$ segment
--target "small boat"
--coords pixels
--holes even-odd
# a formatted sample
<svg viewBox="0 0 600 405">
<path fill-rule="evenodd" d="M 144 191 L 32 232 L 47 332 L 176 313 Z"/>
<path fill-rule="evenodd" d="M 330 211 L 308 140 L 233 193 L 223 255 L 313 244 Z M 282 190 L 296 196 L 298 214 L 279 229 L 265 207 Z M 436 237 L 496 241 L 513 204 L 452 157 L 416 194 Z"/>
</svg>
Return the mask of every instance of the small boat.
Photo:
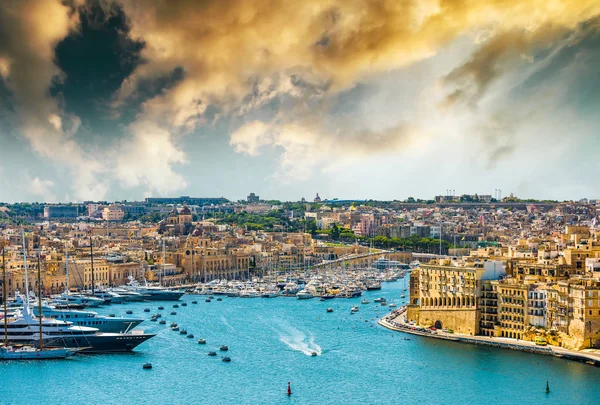
<svg viewBox="0 0 600 405">
<path fill-rule="evenodd" d="M 172 315 L 177 315 L 177 312 L 175 311 L 173 311 L 169 314 Z"/>
<path fill-rule="evenodd" d="M 174 326 L 176 327 L 172 327 L 172 330 L 175 331 L 179 331 L 180 330 L 178 326 Z"/>
<path fill-rule="evenodd" d="M 325 294 L 321 296 L 320 299 L 322 301 L 333 299 L 336 297 L 335 295 L 331 294 Z"/>
<path fill-rule="evenodd" d="M 180 305 L 177 304 L 173 305 L 173 308 L 179 308 L 179 306 Z"/>
<path fill-rule="evenodd" d="M 364 298 L 361 302 L 361 304 L 365 305 L 370 303 L 370 301 L 368 299 Z"/>
<path fill-rule="evenodd" d="M 356 306 L 355 306 L 351 308 L 351 313 L 354 313 L 359 311 L 359 308 Z"/>
<path fill-rule="evenodd" d="M 403 294 L 399 297 L 403 299 L 406 298 L 405 294 Z"/>
<path fill-rule="evenodd" d="M 181 336 L 182 335 L 186 335 L 187 334 L 187 330 L 184 329 L 180 331 Z"/>
<path fill-rule="evenodd" d="M 150 363 L 144 363 L 143 365 L 143 369 L 152 369 L 152 364 Z"/>
<path fill-rule="evenodd" d="M 192 334 L 188 334 L 187 337 L 188 338 L 192 339 L 193 337 L 194 339 L 194 335 Z"/>
<path fill-rule="evenodd" d="M 306 290 L 302 290 L 296 294 L 297 298 L 301 300 L 304 299 L 309 299 L 313 298 L 313 296 L 310 292 Z"/>
<path fill-rule="evenodd" d="M 332 308 L 327 308 L 327 312 L 330 313 L 334 312 L 334 309 Z"/>
<path fill-rule="evenodd" d="M 160 319 L 159 324 L 164 325 L 166 324 L 166 321 L 165 320 L 161 320 Z"/>
<path fill-rule="evenodd" d="M 174 322 L 172 323 L 171 324 L 172 329 L 173 328 L 178 326 L 179 325 L 175 322 Z"/>
<path fill-rule="evenodd" d="M 211 301 L 211 299 L 207 299 L 204 301 L 210 303 Z"/>
<path fill-rule="evenodd" d="M 159 306 L 158 309 L 159 310 L 164 310 L 164 307 L 163 306 Z"/>
<path fill-rule="evenodd" d="M 14 347 L 10 346 L 2 346 L 0 349 L 0 360 L 30 360 L 53 359 L 63 359 L 74 355 L 79 349 L 63 348 L 53 348 L 39 349 L 35 347 L 29 346 Z"/>
<path fill-rule="evenodd" d="M 199 339 L 198 342 L 198 344 L 206 344 L 206 340 L 204 339 Z"/>
<path fill-rule="evenodd" d="M 231 362 L 231 361 L 230 357 L 226 356 L 222 358 L 222 361 L 225 362 Z"/>
<path fill-rule="evenodd" d="M 228 346 L 224 345 L 222 345 L 221 347 L 220 345 L 220 350 L 223 351 L 228 351 Z"/>
<path fill-rule="evenodd" d="M 376 298 L 372 301 L 377 302 L 385 302 L 386 300 L 385 298 L 381 297 L 377 298 Z"/>
<path fill-rule="evenodd" d="M 220 297 L 215 300 L 217 301 L 222 301 L 222 297 L 221 299 Z"/>
<path fill-rule="evenodd" d="M 217 354 L 217 353 L 213 351 L 209 351 L 211 352 L 208 352 L 208 356 L 216 356 Z"/>
<path fill-rule="evenodd" d="M 192 301 L 192 304 L 196 304 L 199 302 L 197 301 Z"/>
<path fill-rule="evenodd" d="M 318 355 L 317 352 L 313 351 L 311 354 L 312 357 L 316 357 Z"/>
<path fill-rule="evenodd" d="M 126 310 L 126 314 L 130 315 L 134 313 L 133 312 L 132 310 L 128 310 L 127 312 Z"/>
<path fill-rule="evenodd" d="M 390 308 L 394 308 L 398 306 L 394 303 L 390 303 L 389 306 Z"/>
<path fill-rule="evenodd" d="M 183 306 L 187 306 L 187 303 L 184 302 L 180 305 Z"/>
<path fill-rule="evenodd" d="M 150 309 L 149 308 L 145 308 L 144 311 L 145 312 L 150 312 Z"/>
<path fill-rule="evenodd" d="M 387 306 L 387 302 L 385 301 L 381 301 L 380 305 L 384 307 Z"/>
</svg>

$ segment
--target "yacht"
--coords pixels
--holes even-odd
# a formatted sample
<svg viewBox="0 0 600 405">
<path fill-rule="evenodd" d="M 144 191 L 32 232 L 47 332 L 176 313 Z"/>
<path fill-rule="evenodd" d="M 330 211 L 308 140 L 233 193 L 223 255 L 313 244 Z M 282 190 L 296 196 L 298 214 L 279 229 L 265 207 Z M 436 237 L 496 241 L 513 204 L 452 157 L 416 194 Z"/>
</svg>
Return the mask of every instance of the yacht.
<svg viewBox="0 0 600 405">
<path fill-rule="evenodd" d="M 134 279 L 130 276 L 130 281 L 127 288 L 142 295 L 144 300 L 155 301 L 176 301 L 180 299 L 185 293 L 180 291 L 175 291 L 169 290 L 160 286 L 152 286 L 145 280 L 145 284 L 142 286 Z"/>
<path fill-rule="evenodd" d="M 298 299 L 309 299 L 313 298 L 313 294 L 306 290 L 300 290 L 296 295 Z"/>
<path fill-rule="evenodd" d="M 108 333 L 124 333 L 131 330 L 143 322 L 144 320 L 140 318 L 115 317 L 98 315 L 95 311 L 65 310 L 57 309 L 46 305 L 42 307 L 42 313 L 44 317 L 70 322 L 74 325 L 79 326 L 83 326 L 97 328 L 99 332 Z M 39 310 L 34 308 L 34 313 L 37 317 Z"/>
<path fill-rule="evenodd" d="M 67 306 L 74 305 L 85 307 L 97 307 L 104 303 L 104 300 L 96 297 L 79 294 L 63 293 L 59 295 L 50 296 L 54 302 L 58 304 Z"/>
<path fill-rule="evenodd" d="M 142 331 L 135 330 L 129 333 L 100 333 L 98 328 L 83 326 L 74 326 L 71 322 L 50 318 L 42 318 L 42 324 L 43 328 L 42 335 L 45 347 L 76 348 L 83 352 L 92 353 L 114 353 L 131 351 L 140 344 L 155 336 L 154 334 L 147 334 Z M 8 340 L 11 345 L 22 344 L 36 346 L 40 340 L 40 333 L 39 318 L 34 317 L 33 313 L 26 304 L 22 313 L 7 322 L 7 328 L 2 324 L 2 332 L 6 334 Z"/>
<path fill-rule="evenodd" d="M 0 346 L 0 360 L 32 360 L 55 359 L 63 359 L 71 356 L 77 353 L 78 349 L 64 348 L 47 348 L 41 349 L 30 346 L 21 346 L 17 347 L 9 346 Z"/>
<path fill-rule="evenodd" d="M 240 291 L 239 296 L 242 298 L 257 298 L 261 296 L 261 295 L 257 290 L 251 289 L 244 289 Z"/>
<path fill-rule="evenodd" d="M 119 294 L 118 293 L 106 290 L 96 290 L 92 295 L 91 291 L 86 291 L 86 294 L 104 300 L 104 304 L 122 304 L 126 301 L 124 297 Z"/>
<path fill-rule="evenodd" d="M 144 298 L 145 299 L 143 295 L 137 292 L 123 288 L 117 287 L 113 288 L 111 288 L 106 291 L 116 294 L 122 298 L 123 302 L 135 302 L 144 301 Z"/>
<path fill-rule="evenodd" d="M 266 290 L 261 293 L 261 297 L 264 298 L 274 298 L 279 296 L 279 292 L 278 291 L 273 289 L 274 290 Z"/>
</svg>

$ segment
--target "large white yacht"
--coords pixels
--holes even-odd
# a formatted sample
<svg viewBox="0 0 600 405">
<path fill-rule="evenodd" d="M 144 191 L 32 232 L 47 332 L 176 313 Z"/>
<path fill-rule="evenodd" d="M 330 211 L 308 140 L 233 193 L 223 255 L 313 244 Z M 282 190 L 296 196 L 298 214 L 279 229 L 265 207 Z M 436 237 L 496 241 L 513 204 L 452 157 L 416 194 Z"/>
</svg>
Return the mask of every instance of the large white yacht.
<svg viewBox="0 0 600 405">
<path fill-rule="evenodd" d="M 140 285 L 137 281 L 130 276 L 130 281 L 127 286 L 128 290 L 134 291 L 142 295 L 144 300 L 155 301 L 177 301 L 183 296 L 184 292 L 180 291 L 175 291 L 169 290 L 160 286 L 155 286 L 151 285 L 144 279 L 144 285 Z"/>
</svg>

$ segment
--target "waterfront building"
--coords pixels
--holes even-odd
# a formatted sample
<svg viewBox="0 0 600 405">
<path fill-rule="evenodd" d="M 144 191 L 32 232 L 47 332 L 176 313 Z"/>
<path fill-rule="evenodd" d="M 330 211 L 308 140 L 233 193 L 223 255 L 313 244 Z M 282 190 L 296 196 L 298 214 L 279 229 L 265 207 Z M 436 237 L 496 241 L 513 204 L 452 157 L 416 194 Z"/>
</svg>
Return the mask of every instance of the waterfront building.
<svg viewBox="0 0 600 405">
<path fill-rule="evenodd" d="M 515 278 L 509 278 L 499 282 L 497 286 L 498 306 L 498 320 L 500 328 L 496 332 L 496 336 L 522 339 L 529 325 L 528 318 L 528 286 L 517 282 Z"/>
<path fill-rule="evenodd" d="M 419 325 L 453 329 L 460 333 L 479 334 L 479 312 L 477 301 L 480 290 L 480 281 L 484 273 L 483 267 L 465 267 L 451 266 L 449 261 L 442 261 L 441 264 L 426 264 L 411 273 L 411 285 L 418 284 L 417 295 L 411 297 L 411 303 L 408 307 L 408 319 L 413 320 Z"/>
<path fill-rule="evenodd" d="M 529 325 L 537 327 L 545 328 L 547 323 L 546 314 L 546 291 L 539 287 L 528 291 L 528 301 L 527 305 Z"/>
</svg>

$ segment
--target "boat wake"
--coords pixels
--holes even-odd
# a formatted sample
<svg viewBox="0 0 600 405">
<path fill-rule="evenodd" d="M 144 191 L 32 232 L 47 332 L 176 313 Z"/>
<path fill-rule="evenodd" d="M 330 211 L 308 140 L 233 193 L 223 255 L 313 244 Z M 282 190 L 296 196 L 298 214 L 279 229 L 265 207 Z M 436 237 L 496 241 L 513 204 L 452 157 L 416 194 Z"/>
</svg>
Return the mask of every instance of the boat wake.
<svg viewBox="0 0 600 405">
<path fill-rule="evenodd" d="M 315 342 L 314 336 L 311 332 L 305 333 L 290 325 L 283 325 L 278 331 L 280 341 L 295 351 L 299 351 L 308 356 L 312 356 L 313 352 L 320 356 L 323 352 L 322 348 Z"/>
</svg>

